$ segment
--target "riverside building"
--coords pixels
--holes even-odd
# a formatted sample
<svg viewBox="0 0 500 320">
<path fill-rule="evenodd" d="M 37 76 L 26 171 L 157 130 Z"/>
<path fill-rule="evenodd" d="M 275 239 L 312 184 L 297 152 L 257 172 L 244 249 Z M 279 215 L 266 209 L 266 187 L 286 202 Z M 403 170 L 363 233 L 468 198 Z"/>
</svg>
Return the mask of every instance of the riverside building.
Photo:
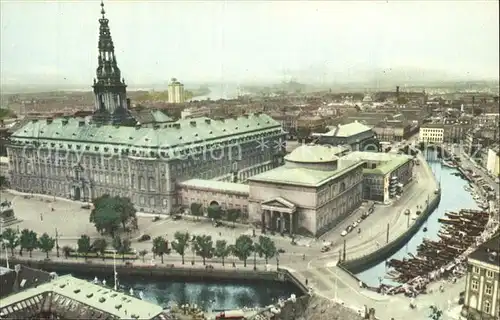
<svg viewBox="0 0 500 320">
<path fill-rule="evenodd" d="M 108 21 L 102 4 L 99 33 L 97 77 L 94 81 L 95 108 L 92 117 L 82 118 L 33 119 L 13 133 L 7 147 L 11 187 L 22 192 L 46 194 L 78 200 L 89 201 L 104 194 L 125 196 L 130 198 L 140 212 L 169 213 L 181 204 L 177 192 L 179 183 L 193 178 L 212 179 L 234 182 L 242 182 L 251 175 L 271 169 L 281 164 L 285 148 L 283 131 L 280 124 L 268 116 L 258 113 L 227 119 L 216 120 L 207 118 L 186 119 L 173 122 L 162 118 L 143 125 L 129 111 L 130 101 L 126 96 L 126 86 L 118 67 Z"/>
<path fill-rule="evenodd" d="M 468 316 L 472 319 L 478 319 L 491 320 L 500 318 L 500 294 L 499 290 L 500 268 L 500 234 L 498 234 L 491 239 L 477 248 L 468 258 L 468 264 L 463 312 L 464 316 Z"/>
</svg>

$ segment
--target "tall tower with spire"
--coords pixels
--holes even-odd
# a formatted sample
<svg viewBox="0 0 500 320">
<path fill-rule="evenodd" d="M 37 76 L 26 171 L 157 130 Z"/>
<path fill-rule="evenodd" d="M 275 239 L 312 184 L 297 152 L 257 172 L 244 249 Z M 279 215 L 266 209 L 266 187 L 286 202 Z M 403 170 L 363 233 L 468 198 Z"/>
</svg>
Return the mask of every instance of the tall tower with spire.
<svg viewBox="0 0 500 320">
<path fill-rule="evenodd" d="M 94 121 L 103 124 L 129 124 L 133 121 L 128 110 L 128 106 L 125 81 L 121 76 L 121 72 L 118 67 L 109 26 L 109 21 L 105 16 L 104 4 L 101 0 L 101 16 L 100 20 L 98 48 L 99 52 L 98 57 L 98 66 L 96 70 L 96 76 L 93 83 L 93 90 L 95 97 Z"/>
</svg>

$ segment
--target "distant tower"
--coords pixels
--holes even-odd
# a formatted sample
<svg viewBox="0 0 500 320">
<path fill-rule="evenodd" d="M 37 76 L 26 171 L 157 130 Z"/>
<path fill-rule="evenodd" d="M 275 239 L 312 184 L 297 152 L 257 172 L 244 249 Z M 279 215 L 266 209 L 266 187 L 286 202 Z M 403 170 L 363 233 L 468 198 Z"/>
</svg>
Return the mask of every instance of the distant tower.
<svg viewBox="0 0 500 320">
<path fill-rule="evenodd" d="M 184 85 L 177 80 L 178 79 L 172 77 L 171 82 L 168 86 L 168 102 L 171 103 L 183 103 L 185 102 L 185 98 Z"/>
<path fill-rule="evenodd" d="M 121 77 L 121 72 L 118 67 L 109 26 L 109 21 L 105 16 L 104 4 L 101 0 L 101 13 L 102 17 L 99 20 L 99 35 L 98 48 L 99 52 L 98 59 L 98 66 L 96 70 L 96 74 L 97 78 L 94 78 L 93 91 L 95 96 L 94 121 L 101 123 L 126 124 L 132 119 L 128 111 L 125 80 Z"/>
<path fill-rule="evenodd" d="M 398 86 L 396 86 L 396 100 L 399 105 L 400 99 L 400 87 Z"/>
</svg>

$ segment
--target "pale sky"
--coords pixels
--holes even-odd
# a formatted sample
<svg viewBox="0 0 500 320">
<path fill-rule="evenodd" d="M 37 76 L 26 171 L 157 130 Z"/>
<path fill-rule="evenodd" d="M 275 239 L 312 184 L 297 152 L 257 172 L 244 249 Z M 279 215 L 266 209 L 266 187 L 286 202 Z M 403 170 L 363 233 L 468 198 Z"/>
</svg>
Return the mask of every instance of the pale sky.
<svg viewBox="0 0 500 320">
<path fill-rule="evenodd" d="M 116 49 L 118 63 L 127 82 L 139 84 L 164 82 L 175 76 L 185 82 L 222 81 L 280 81 L 285 75 L 310 74 L 337 79 L 368 70 L 429 70 L 463 77 L 496 79 L 499 73 L 499 24 L 498 1 L 360 1 L 292 1 L 155 1 L 107 0 L 105 7 Z M 57 81 L 91 85 L 97 64 L 98 21 L 101 1 L 83 0 L 65 1 L 1 0 L 1 73 L 3 83 Z"/>
</svg>

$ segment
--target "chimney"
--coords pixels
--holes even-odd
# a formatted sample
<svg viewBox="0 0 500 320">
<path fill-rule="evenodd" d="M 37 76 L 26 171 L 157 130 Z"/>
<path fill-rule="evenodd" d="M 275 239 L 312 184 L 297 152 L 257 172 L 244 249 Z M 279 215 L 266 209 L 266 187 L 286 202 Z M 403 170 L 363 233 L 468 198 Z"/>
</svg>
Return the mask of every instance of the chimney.
<svg viewBox="0 0 500 320">
<path fill-rule="evenodd" d="M 398 86 L 396 86 L 396 96 L 399 97 L 400 89 L 400 87 Z"/>
<path fill-rule="evenodd" d="M 208 124 L 212 123 L 211 122 L 211 119 L 205 119 L 205 123 Z"/>
<path fill-rule="evenodd" d="M 126 105 L 127 109 L 130 109 L 131 107 L 131 102 L 130 98 L 127 98 L 126 101 Z"/>
<path fill-rule="evenodd" d="M 47 124 L 51 124 L 53 121 L 53 119 L 51 118 L 47 118 L 46 121 Z"/>
<path fill-rule="evenodd" d="M 193 127 L 196 127 L 196 121 L 190 121 L 190 125 Z"/>
</svg>

